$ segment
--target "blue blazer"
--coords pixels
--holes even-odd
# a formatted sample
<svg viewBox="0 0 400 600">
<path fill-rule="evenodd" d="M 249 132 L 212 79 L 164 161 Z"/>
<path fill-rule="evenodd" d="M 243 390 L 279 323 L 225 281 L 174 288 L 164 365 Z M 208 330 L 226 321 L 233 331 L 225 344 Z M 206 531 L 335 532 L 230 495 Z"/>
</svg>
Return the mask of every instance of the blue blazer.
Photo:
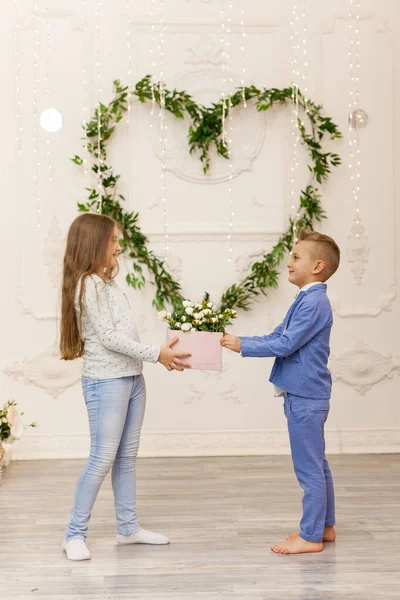
<svg viewBox="0 0 400 600">
<path fill-rule="evenodd" d="M 270 335 L 247 337 L 240 336 L 241 341 L 241 356 L 246 357 L 276 357 L 270 378 L 272 383 L 289 393 L 300 396 L 310 398 L 329 399 L 331 394 L 332 378 L 327 366 L 330 350 L 329 344 L 331 328 L 333 323 L 331 306 L 326 293 L 327 285 L 320 284 L 300 293 L 286 315 L 284 320 Z"/>
</svg>

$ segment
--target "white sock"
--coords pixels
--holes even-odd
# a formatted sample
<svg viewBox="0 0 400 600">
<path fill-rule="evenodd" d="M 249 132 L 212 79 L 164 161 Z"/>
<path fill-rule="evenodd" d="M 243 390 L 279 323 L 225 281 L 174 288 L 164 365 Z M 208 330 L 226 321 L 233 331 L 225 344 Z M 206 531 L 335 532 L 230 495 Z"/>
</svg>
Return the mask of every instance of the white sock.
<svg viewBox="0 0 400 600">
<path fill-rule="evenodd" d="M 72 538 L 69 540 L 64 540 L 62 547 L 66 553 L 69 560 L 79 561 L 83 560 L 87 560 L 91 559 L 91 555 L 89 550 L 86 545 L 85 541 L 79 538 Z"/>
<path fill-rule="evenodd" d="M 117 534 L 116 538 L 118 544 L 147 544 L 160 545 L 169 544 L 170 540 L 162 534 L 152 532 L 141 528 L 138 532 L 130 534 L 127 536 L 121 534 Z"/>
</svg>

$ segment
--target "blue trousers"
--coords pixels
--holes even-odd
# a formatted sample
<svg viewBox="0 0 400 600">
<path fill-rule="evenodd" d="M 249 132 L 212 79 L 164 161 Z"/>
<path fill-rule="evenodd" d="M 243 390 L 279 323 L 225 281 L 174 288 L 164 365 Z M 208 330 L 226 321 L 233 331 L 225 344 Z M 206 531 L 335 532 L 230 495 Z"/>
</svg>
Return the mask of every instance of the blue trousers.
<svg viewBox="0 0 400 600">
<path fill-rule="evenodd" d="M 304 539 L 314 542 L 322 542 L 324 526 L 331 526 L 335 524 L 335 506 L 333 481 L 330 469 L 325 454 L 324 425 L 329 413 L 329 399 L 312 399 L 296 396 L 286 393 L 284 403 L 285 415 L 287 419 L 293 465 L 298 481 L 304 492 L 303 501 L 303 514 L 300 524 L 299 535 Z"/>
<path fill-rule="evenodd" d="M 96 380 L 83 377 L 82 384 L 84 397 L 88 413 L 91 439 L 90 455 L 85 467 L 79 478 L 76 488 L 74 504 L 66 533 L 66 539 L 77 538 L 86 539 L 92 509 L 102 483 L 108 472 L 112 470 L 112 481 L 118 533 L 125 535 L 137 532 L 140 528 L 136 512 L 136 461 L 146 401 L 145 379 L 142 375 L 130 376 L 113 379 Z"/>
</svg>

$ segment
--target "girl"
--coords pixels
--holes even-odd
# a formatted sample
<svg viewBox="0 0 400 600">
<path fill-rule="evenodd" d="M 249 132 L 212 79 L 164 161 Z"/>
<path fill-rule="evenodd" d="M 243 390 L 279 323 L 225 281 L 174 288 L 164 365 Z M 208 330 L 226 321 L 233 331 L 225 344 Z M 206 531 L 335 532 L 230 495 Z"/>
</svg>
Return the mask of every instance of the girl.
<svg viewBox="0 0 400 600">
<path fill-rule="evenodd" d="M 92 509 L 103 480 L 111 468 L 117 525 L 117 544 L 169 544 L 166 536 L 141 529 L 136 514 L 135 466 L 146 401 L 145 381 L 142 373 L 143 361 L 159 362 L 170 371 L 191 367 L 181 359 L 191 355 L 176 352 L 172 349 L 177 337 L 162 346 L 141 344 L 132 321 L 127 298 L 114 281 L 118 268 L 118 255 L 121 250 L 116 222 L 104 215 L 86 213 L 76 218 L 69 229 L 63 267 L 61 333 L 60 346 L 62 360 L 68 360 L 83 357 L 82 387 L 89 418 L 91 445 L 89 458 L 77 484 L 73 509 L 62 547 L 70 560 L 84 560 L 92 558 L 85 542 Z"/>
</svg>

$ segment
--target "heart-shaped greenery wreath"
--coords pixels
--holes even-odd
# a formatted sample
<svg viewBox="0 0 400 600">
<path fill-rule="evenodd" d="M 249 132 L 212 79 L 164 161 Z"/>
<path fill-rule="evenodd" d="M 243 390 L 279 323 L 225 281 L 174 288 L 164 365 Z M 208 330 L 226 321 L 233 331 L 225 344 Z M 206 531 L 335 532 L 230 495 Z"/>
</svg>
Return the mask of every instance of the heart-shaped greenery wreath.
<svg viewBox="0 0 400 600">
<path fill-rule="evenodd" d="M 151 282 L 155 289 L 154 305 L 159 310 L 184 299 L 180 286 L 169 272 L 167 264 L 147 248 L 148 240 L 138 225 L 139 213 L 125 211 L 121 203 L 126 200 L 123 195 L 116 193 L 119 177 L 107 163 L 107 145 L 117 125 L 122 119 L 133 96 L 143 103 L 151 101 L 182 120 L 186 114 L 191 121 L 188 138 L 190 153 L 199 151 L 205 177 L 210 166 L 210 148 L 214 144 L 219 155 L 229 159 L 228 148 L 223 136 L 224 119 L 229 116 L 229 112 L 242 103 L 251 101 L 258 111 L 264 111 L 276 104 L 285 105 L 296 101 L 310 121 L 311 133 L 307 132 L 304 121 L 298 116 L 298 127 L 302 143 L 307 147 L 310 157 L 310 180 L 306 188 L 300 192 L 300 204 L 296 221 L 290 218 L 288 230 L 282 234 L 272 250 L 252 265 L 248 275 L 239 283 L 231 285 L 224 291 L 219 304 L 219 309 L 234 308 L 249 310 L 252 301 L 261 293 L 265 295 L 268 288 L 278 286 L 278 267 L 286 252 L 290 252 L 298 228 L 305 226 L 312 228 L 314 220 L 319 221 L 326 217 L 322 207 L 317 185 L 326 180 L 332 167 L 341 164 L 338 154 L 322 152 L 322 141 L 326 135 L 333 139 L 342 137 L 337 125 L 330 118 L 322 116 L 320 106 L 305 98 L 299 89 L 290 87 L 283 89 L 259 89 L 254 86 L 241 88 L 232 95 L 229 101 L 223 100 L 209 107 L 199 105 L 186 91 L 170 91 L 151 81 L 151 76 L 147 75 L 131 90 L 114 80 L 115 97 L 107 106 L 100 103 L 91 120 L 84 124 L 84 147 L 93 158 L 92 170 L 97 176 L 99 185 L 95 188 L 87 188 L 89 195 L 86 203 L 78 203 L 78 211 L 85 212 L 98 210 L 114 219 L 121 226 L 123 251 L 132 259 L 133 271 L 126 276 L 127 284 L 140 290 L 145 284 L 143 265 L 148 268 Z M 76 154 L 72 160 L 78 165 L 83 165 L 84 160 Z"/>
</svg>

